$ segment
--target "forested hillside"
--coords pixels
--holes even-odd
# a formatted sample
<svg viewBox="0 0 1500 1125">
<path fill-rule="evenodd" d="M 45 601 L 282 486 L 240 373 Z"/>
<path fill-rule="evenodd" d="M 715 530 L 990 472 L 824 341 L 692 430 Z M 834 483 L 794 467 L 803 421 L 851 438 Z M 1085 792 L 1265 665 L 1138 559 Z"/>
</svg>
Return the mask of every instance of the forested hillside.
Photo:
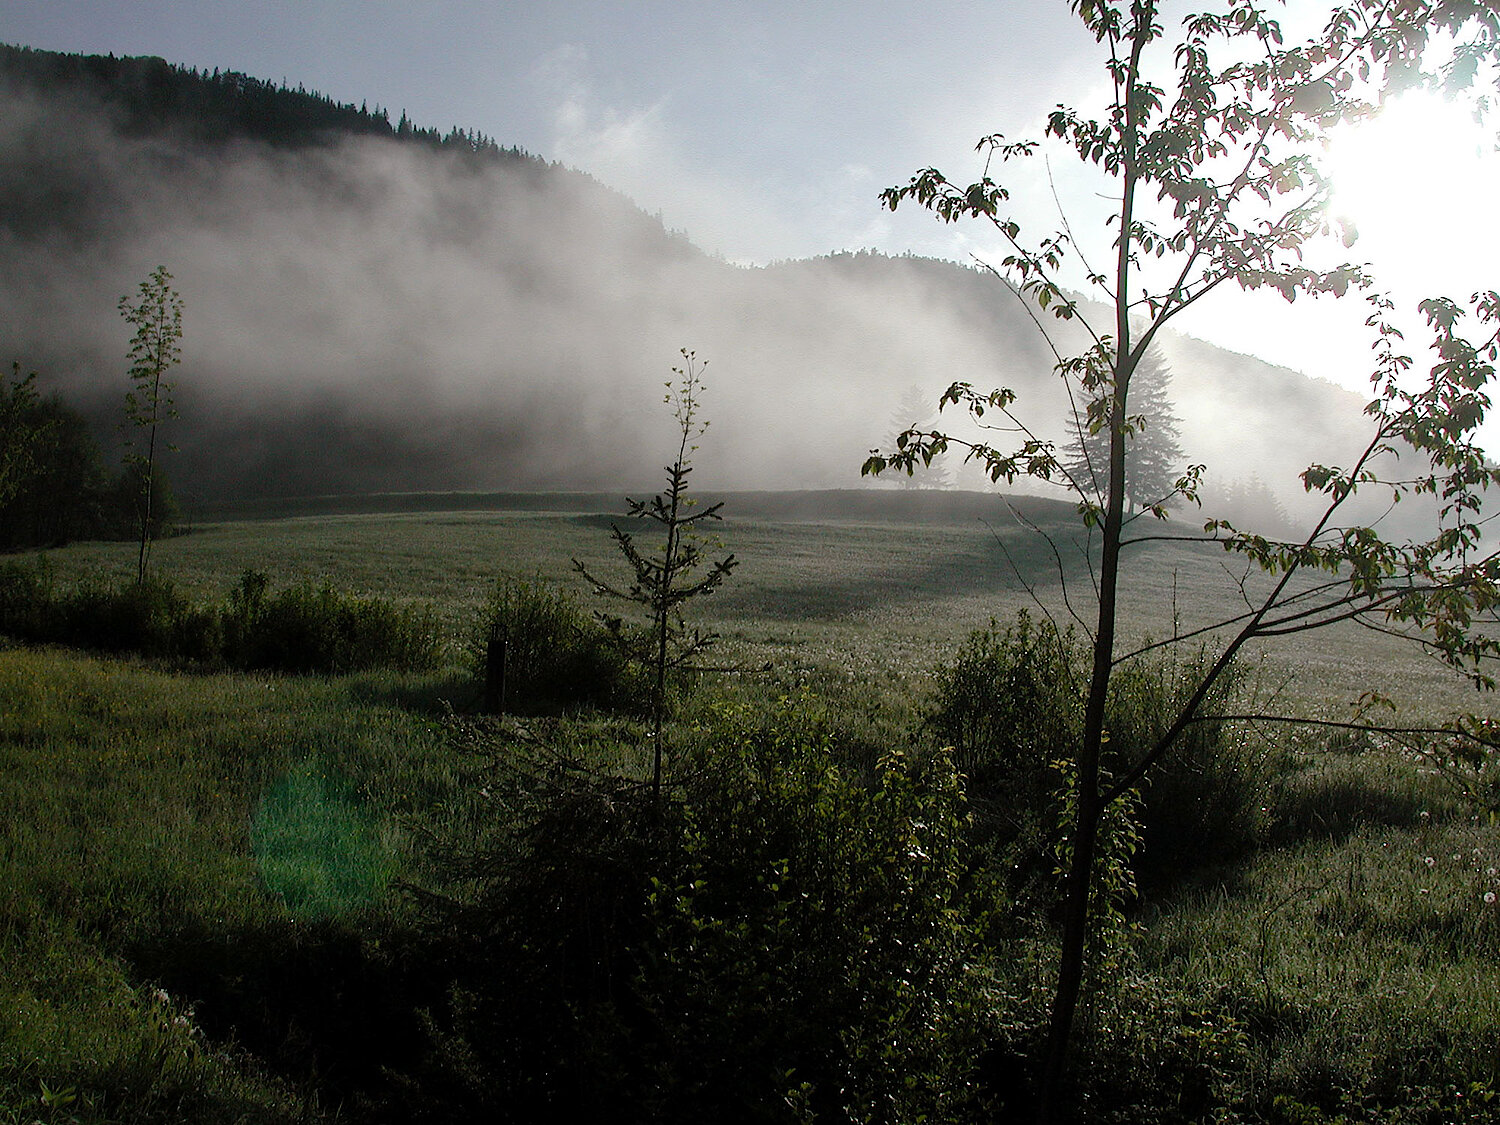
<svg viewBox="0 0 1500 1125">
<path fill-rule="evenodd" d="M 0 51 L 0 186 L 8 202 L 0 222 L 9 282 L 0 296 L 0 355 L 38 371 L 41 392 L 62 392 L 92 423 L 110 458 L 123 393 L 125 333 L 115 303 L 159 263 L 171 269 L 187 307 L 169 476 L 185 505 L 232 497 L 442 489 L 588 489 L 652 480 L 660 461 L 659 386 L 684 346 L 708 361 L 705 407 L 716 433 L 700 462 L 700 483 L 716 488 L 854 487 L 865 452 L 889 438 L 897 405 L 915 387 L 933 401 L 952 379 L 1018 387 L 1026 416 L 1061 441 L 1066 405 L 1049 374 L 1052 358 L 1021 306 L 992 276 L 957 264 L 854 252 L 751 269 L 716 260 L 591 177 L 456 127 L 444 132 L 234 72 L 197 73 L 154 59 L 85 58 L 7 47 Z M 1208 464 L 1217 489 L 1259 478 L 1294 507 L 1297 470 L 1358 424 L 1358 399 L 1327 384 L 1190 341 L 1169 341 L 1185 454 Z M 1330 421 L 1305 447 L 1297 435 L 1312 412 Z M 976 473 L 956 472 L 956 487 L 988 487 Z"/>
</svg>

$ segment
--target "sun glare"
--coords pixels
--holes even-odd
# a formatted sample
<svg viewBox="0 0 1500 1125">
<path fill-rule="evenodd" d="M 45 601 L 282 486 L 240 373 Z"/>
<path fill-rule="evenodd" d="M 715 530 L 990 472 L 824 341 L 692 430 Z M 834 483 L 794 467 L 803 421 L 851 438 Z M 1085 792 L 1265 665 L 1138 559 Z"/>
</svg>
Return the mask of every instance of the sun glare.
<svg viewBox="0 0 1500 1125">
<path fill-rule="evenodd" d="M 1426 92 L 1412 92 L 1392 101 L 1376 118 L 1336 133 L 1326 162 L 1333 181 L 1333 211 L 1352 222 L 1359 236 L 1349 251 L 1355 259 L 1372 263 L 1381 286 L 1463 297 L 1475 289 L 1500 283 L 1495 274 L 1500 258 L 1500 218 L 1496 218 L 1500 189 L 1500 159 L 1494 151 L 1495 132 L 1475 122 L 1466 106 Z"/>
<path fill-rule="evenodd" d="M 1332 210 L 1353 225 L 1359 236 L 1350 246 L 1333 248 L 1338 257 L 1370 265 L 1378 290 L 1392 296 L 1418 372 L 1425 372 L 1430 362 L 1423 351 L 1430 337 L 1416 311 L 1420 299 L 1442 295 L 1465 305 L 1472 292 L 1500 288 L 1500 159 L 1494 148 L 1500 121 L 1477 125 L 1467 105 L 1421 91 L 1394 98 L 1377 118 L 1335 132 L 1323 166 L 1333 180 Z M 1367 311 L 1360 300 L 1287 303 L 1262 291 L 1222 307 L 1203 309 L 1187 328 L 1220 343 L 1366 393 L 1369 387 L 1371 338 L 1363 323 Z M 1485 434 L 1485 447 L 1500 450 L 1499 432 Z"/>
</svg>

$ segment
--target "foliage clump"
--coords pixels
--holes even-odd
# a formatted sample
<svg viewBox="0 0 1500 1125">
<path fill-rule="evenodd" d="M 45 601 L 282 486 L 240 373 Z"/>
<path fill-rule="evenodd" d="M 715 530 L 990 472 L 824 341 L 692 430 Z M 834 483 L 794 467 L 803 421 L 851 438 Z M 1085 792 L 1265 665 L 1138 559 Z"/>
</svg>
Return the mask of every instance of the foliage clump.
<svg viewBox="0 0 1500 1125">
<path fill-rule="evenodd" d="M 100 446 L 82 413 L 56 393 L 41 395 L 34 372 L 23 377 L 16 363 L 9 386 L 0 386 L 0 551 L 59 546 L 81 539 L 137 540 L 141 531 L 141 498 L 146 482 L 140 465 L 127 462 L 116 475 L 107 471 Z M 178 505 L 167 478 L 158 467 L 151 482 L 153 500 L 148 529 L 152 541 L 170 534 L 178 518 Z"/>
<path fill-rule="evenodd" d="M 522 713 L 552 713 L 582 706 L 629 706 L 643 694 L 633 673 L 610 632 L 567 591 L 538 579 L 524 580 L 506 576 L 496 580 L 484 608 L 471 650 L 477 676 L 495 697 L 493 709 Z"/>
<path fill-rule="evenodd" d="M 41 561 L 33 567 L 11 562 L 0 566 L 0 633 L 30 642 L 57 643 L 112 653 L 138 655 L 192 666 L 336 674 L 374 669 L 419 670 L 435 667 L 442 653 L 437 630 L 430 613 L 376 597 L 353 594 L 303 581 L 271 595 L 266 575 L 247 569 L 224 604 L 197 605 L 170 580 L 151 573 L 129 585 L 87 580 L 70 589 L 58 589 L 50 570 Z"/>
<path fill-rule="evenodd" d="M 946 759 L 888 755 L 868 784 L 836 761 L 788 708 L 775 727 L 751 730 L 729 718 L 676 771 L 681 783 L 660 809 L 645 785 L 592 772 L 573 759 L 504 750 L 481 788 L 487 799 L 448 815 L 449 886 L 426 897 L 432 926 L 458 972 L 449 1007 L 434 1016 L 433 1048 L 423 1091 L 445 1090 L 455 1114 L 599 1115 L 622 1121 L 700 1121 L 706 1118 L 913 1121 L 951 1118 L 976 1096 L 972 1076 L 983 1024 L 985 976 L 969 913 L 964 847 L 967 814 L 957 773 Z"/>
<path fill-rule="evenodd" d="M 971 634 L 953 661 L 938 670 L 936 693 L 925 723 L 940 742 L 951 746 L 965 777 L 983 835 L 1003 852 L 1015 889 L 1051 887 L 1058 835 L 1064 829 L 1057 806 L 1082 729 L 1089 652 L 1071 630 L 1061 630 L 1050 620 L 1035 622 L 1024 611 L 1004 629 L 995 623 Z M 1220 678 L 1212 695 L 1141 794 L 1138 814 L 1141 848 L 1133 866 L 1154 883 L 1178 877 L 1210 864 L 1232 862 L 1247 855 L 1260 840 L 1276 767 L 1273 752 L 1242 729 L 1215 719 L 1241 690 L 1235 673 Z M 1194 688 L 1206 655 L 1163 654 L 1135 659 L 1114 678 L 1105 718 L 1109 735 L 1105 769 L 1135 761 L 1161 737 L 1177 703 Z"/>
<path fill-rule="evenodd" d="M 430 615 L 414 607 L 402 607 L 382 598 L 339 591 L 330 585 L 301 581 L 271 595 L 266 575 L 246 570 L 222 613 L 225 663 L 239 668 L 339 674 L 376 668 L 417 670 L 434 667 L 440 654 L 436 631 Z"/>
</svg>

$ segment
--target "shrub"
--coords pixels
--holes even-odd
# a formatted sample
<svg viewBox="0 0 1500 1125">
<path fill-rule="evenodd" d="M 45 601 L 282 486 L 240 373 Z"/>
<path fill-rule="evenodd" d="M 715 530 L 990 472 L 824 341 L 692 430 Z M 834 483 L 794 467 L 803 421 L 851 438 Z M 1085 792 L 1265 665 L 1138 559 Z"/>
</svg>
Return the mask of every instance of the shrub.
<svg viewBox="0 0 1500 1125">
<path fill-rule="evenodd" d="M 224 607 L 194 605 L 170 580 L 150 573 L 143 582 L 85 582 L 66 592 L 57 592 L 44 565 L 29 568 L 10 562 L 0 567 L 0 631 L 28 641 L 62 643 L 116 654 L 133 654 L 187 664 L 306 673 L 343 673 L 373 669 L 422 670 L 435 666 L 440 653 L 437 629 L 429 613 L 304 582 L 271 596 L 267 576 L 247 570 Z"/>
<path fill-rule="evenodd" d="M 55 596 L 53 576 L 44 559 L 39 556 L 33 566 L 14 561 L 8 561 L 0 565 L 0 633 L 22 640 L 42 639 L 54 630 Z"/>
<path fill-rule="evenodd" d="M 143 582 L 127 581 L 113 586 L 95 582 L 84 582 L 58 602 L 58 641 L 112 653 L 136 653 L 147 657 L 190 662 L 216 662 L 223 644 L 216 612 L 192 605 L 170 580 L 149 573 Z"/>
<path fill-rule="evenodd" d="M 413 608 L 401 608 L 381 598 L 343 593 L 326 584 L 318 588 L 307 580 L 270 595 L 266 576 L 252 570 L 244 573 L 224 612 L 227 662 L 237 668 L 338 674 L 380 668 L 420 670 L 435 666 L 439 653 L 436 629 L 430 615 Z"/>
<path fill-rule="evenodd" d="M 1143 885 L 1161 884 L 1204 867 L 1240 863 L 1265 839 L 1271 796 L 1284 765 L 1282 749 L 1245 725 L 1216 721 L 1212 716 L 1233 712 L 1245 689 L 1240 669 L 1231 665 L 1199 707 L 1200 721 L 1190 723 L 1149 776 L 1143 794 L 1141 818 L 1142 846 L 1136 869 Z M 1117 760 L 1132 761 L 1162 737 L 1167 717 L 1179 713 L 1204 677 L 1212 657 L 1207 652 L 1164 651 L 1120 668 L 1113 681 L 1107 721 Z"/>
<path fill-rule="evenodd" d="M 455 1116 L 489 1114 L 502 1106 L 519 1119 L 603 1117 L 618 1121 L 785 1120 L 956 1120 L 971 1110 L 982 1017 L 988 1010 L 968 902 L 963 840 L 967 815 L 956 770 L 941 755 L 924 761 L 888 754 L 873 784 L 862 785 L 789 715 L 778 729 L 747 734 L 731 723 L 691 757 L 673 799 L 659 812 L 646 786 L 579 770 L 564 760 L 501 767 L 482 788 L 500 824 L 480 834 L 483 842 L 449 865 L 452 899 L 431 914 L 451 948 L 456 977 L 452 1005 L 434 1022 L 434 1050 L 423 1096 L 446 1089 Z M 449 821 L 453 839 L 473 839 L 477 824 L 458 814 Z"/>
<path fill-rule="evenodd" d="M 640 696 L 637 683 L 609 633 L 568 592 L 537 580 L 527 581 L 506 577 L 497 580 L 487 601 L 472 648 L 476 672 L 481 683 L 493 684 L 498 675 L 504 685 L 494 708 L 527 713 L 552 713 L 581 705 L 629 704 Z M 503 670 L 493 667 L 496 660 L 503 660 Z"/>
<path fill-rule="evenodd" d="M 799 1105 L 812 1119 L 901 1121 L 952 1120 L 965 1102 L 978 1035 L 979 986 L 964 889 L 967 813 L 957 772 L 942 755 L 919 761 L 893 751 L 882 758 L 873 784 L 862 785 L 832 759 L 827 746 L 805 738 L 793 716 L 787 726 L 751 741 L 730 733 L 709 748 L 686 783 L 670 871 L 654 883 L 648 901 L 652 946 L 636 982 L 649 1019 L 646 1055 L 656 1073 L 650 1114 L 694 1121 L 732 1113 L 741 1105 Z"/>
<path fill-rule="evenodd" d="M 925 722 L 940 742 L 954 746 L 955 759 L 967 776 L 981 834 L 998 848 L 1018 885 L 1049 885 L 1058 831 L 1054 796 L 1059 777 L 1055 763 L 1069 761 L 1081 734 L 1089 652 L 1071 631 L 1060 631 L 1049 620 L 1036 625 L 1025 612 L 1003 631 L 995 623 L 970 635 L 953 664 L 938 671 L 936 695 Z M 1237 859 L 1257 841 L 1274 770 L 1270 750 L 1230 724 L 1214 722 L 1239 689 L 1232 669 L 1200 709 L 1203 721 L 1192 724 L 1148 777 L 1140 810 L 1141 852 L 1137 863 L 1148 882 L 1170 877 L 1206 863 Z M 1206 654 L 1185 658 L 1144 656 L 1119 668 L 1113 680 L 1106 718 L 1109 741 L 1105 768 L 1137 761 L 1165 732 L 1165 724 L 1197 683 Z"/>
<path fill-rule="evenodd" d="M 952 747 L 955 763 L 965 776 L 980 838 L 996 845 L 1017 889 L 1051 878 L 1055 837 L 1052 813 L 1056 777 L 1050 763 L 1067 756 L 1082 726 L 1081 693 L 1076 680 L 1084 657 L 1072 632 L 1059 632 L 1050 621 L 1037 625 L 1022 611 L 1013 625 L 1001 630 L 993 620 L 988 629 L 973 631 L 951 665 L 938 669 L 936 697 L 924 721 L 941 743 Z"/>
</svg>

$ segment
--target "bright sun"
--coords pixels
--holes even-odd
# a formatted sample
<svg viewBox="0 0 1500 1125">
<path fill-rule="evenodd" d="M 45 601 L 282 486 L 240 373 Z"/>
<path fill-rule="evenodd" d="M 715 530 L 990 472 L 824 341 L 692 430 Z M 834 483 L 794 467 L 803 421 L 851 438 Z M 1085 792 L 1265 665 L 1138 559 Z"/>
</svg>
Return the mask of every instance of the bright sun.
<svg viewBox="0 0 1500 1125">
<path fill-rule="evenodd" d="M 1429 365 L 1422 351 L 1430 338 L 1415 309 L 1419 299 L 1443 295 L 1464 305 L 1475 291 L 1500 288 L 1500 157 L 1494 152 L 1498 120 L 1492 119 L 1487 128 L 1475 124 L 1467 106 L 1415 91 L 1392 101 L 1376 119 L 1336 132 L 1324 166 L 1334 180 L 1333 210 L 1353 221 L 1360 237 L 1347 249 L 1334 244 L 1322 261 L 1333 257 L 1371 265 L 1378 290 L 1395 298 L 1399 323 L 1421 372 Z M 1360 300 L 1288 303 L 1261 290 L 1217 306 L 1205 306 L 1186 320 L 1187 329 L 1226 345 L 1342 384 L 1363 395 L 1369 389 L 1370 334 L 1363 324 L 1367 310 Z M 1500 452 L 1500 424 L 1485 443 Z"/>
<path fill-rule="evenodd" d="M 1466 107 L 1433 94 L 1414 91 L 1390 102 L 1377 118 L 1336 133 L 1326 163 L 1334 182 L 1334 210 L 1354 221 L 1360 236 L 1349 251 L 1355 259 L 1372 261 L 1380 285 L 1425 295 L 1443 294 L 1461 300 L 1475 289 L 1500 285 L 1500 159 L 1494 151 L 1495 133 L 1475 123 Z"/>
</svg>

